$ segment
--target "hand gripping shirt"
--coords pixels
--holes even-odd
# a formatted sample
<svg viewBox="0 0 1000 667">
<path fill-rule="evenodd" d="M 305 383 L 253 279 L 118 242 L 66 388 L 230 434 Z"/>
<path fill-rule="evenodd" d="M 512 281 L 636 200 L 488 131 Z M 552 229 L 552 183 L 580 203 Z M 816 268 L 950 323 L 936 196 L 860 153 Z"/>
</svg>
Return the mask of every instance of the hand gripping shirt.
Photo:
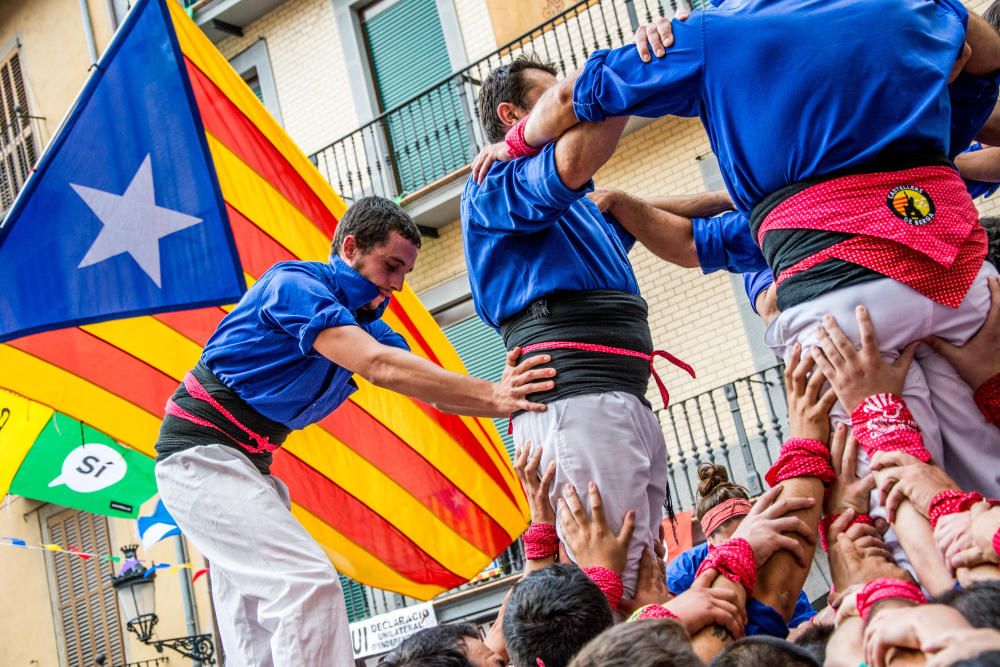
<svg viewBox="0 0 1000 667">
<path fill-rule="evenodd" d="M 312 348 L 317 336 L 327 328 L 357 325 L 381 343 L 408 350 L 405 340 L 380 319 L 389 302 L 385 300 L 375 312 L 362 309 L 379 294 L 378 288 L 335 255 L 329 263 L 297 261 L 282 262 L 269 269 L 247 292 L 233 311 L 225 317 L 205 347 L 201 360 L 219 380 L 264 417 L 293 429 L 301 429 L 324 418 L 358 389 L 350 371 L 333 363 Z"/>
</svg>

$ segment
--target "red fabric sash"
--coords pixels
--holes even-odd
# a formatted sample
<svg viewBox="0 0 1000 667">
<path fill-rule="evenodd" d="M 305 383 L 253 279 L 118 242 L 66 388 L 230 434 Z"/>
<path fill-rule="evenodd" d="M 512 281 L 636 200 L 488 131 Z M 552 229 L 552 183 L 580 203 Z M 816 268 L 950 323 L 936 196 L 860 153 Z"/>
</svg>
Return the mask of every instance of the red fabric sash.
<svg viewBox="0 0 1000 667">
<path fill-rule="evenodd" d="M 925 166 L 897 171 L 845 176 L 818 183 L 786 199 L 768 214 L 758 229 L 758 243 L 762 244 L 767 233 L 777 229 L 806 229 L 853 234 L 853 238 L 838 243 L 783 270 L 777 278 L 777 284 L 832 257 L 855 263 L 907 285 L 936 302 L 958 308 L 979 271 L 987 251 L 986 234 L 978 222 L 978 213 L 960 177 L 954 169 L 944 166 Z"/>
</svg>

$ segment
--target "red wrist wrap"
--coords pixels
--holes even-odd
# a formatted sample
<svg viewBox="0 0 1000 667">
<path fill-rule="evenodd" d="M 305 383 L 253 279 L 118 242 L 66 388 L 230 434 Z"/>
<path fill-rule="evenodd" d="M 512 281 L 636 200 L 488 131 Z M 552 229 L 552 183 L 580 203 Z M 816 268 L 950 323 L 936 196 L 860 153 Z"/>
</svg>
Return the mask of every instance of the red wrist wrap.
<svg viewBox="0 0 1000 667">
<path fill-rule="evenodd" d="M 974 392 L 974 399 L 977 405 L 987 420 L 995 425 L 1000 426 L 1000 373 L 989 379 Z"/>
<path fill-rule="evenodd" d="M 884 393 L 867 397 L 856 407 L 851 416 L 853 434 L 870 457 L 877 451 L 900 451 L 909 454 L 926 463 L 930 461 L 931 457 L 923 442 L 920 430 L 902 398 L 890 393 Z"/>
<path fill-rule="evenodd" d="M 815 477 L 820 479 L 826 484 L 830 483 L 837 476 L 830 462 L 830 453 L 826 445 L 816 440 L 804 438 L 791 438 L 782 445 L 778 458 L 765 475 L 765 479 L 769 485 L 773 486 L 785 480 L 798 477 Z"/>
<path fill-rule="evenodd" d="M 992 541 L 993 548 L 996 553 L 1000 556 L 1000 529 L 994 534 Z"/>
<path fill-rule="evenodd" d="M 584 572 L 600 589 L 606 597 L 613 611 L 617 610 L 620 604 L 623 594 L 623 587 L 620 575 L 616 572 L 607 568 L 595 566 L 584 568 Z"/>
<path fill-rule="evenodd" d="M 505 136 L 505 142 L 512 158 L 532 157 L 538 154 L 542 150 L 529 145 L 524 138 L 525 125 L 528 117 L 523 118 L 510 129 Z"/>
<path fill-rule="evenodd" d="M 869 582 L 858 592 L 856 602 L 859 614 L 866 623 L 871 610 L 876 603 L 886 599 L 894 598 L 910 600 L 918 604 L 926 604 L 926 599 L 918 586 L 914 583 L 892 578 L 879 578 Z"/>
<path fill-rule="evenodd" d="M 627 622 L 638 620 L 662 618 L 667 618 L 679 621 L 679 617 L 668 609 L 661 605 L 657 604 L 650 604 L 639 609 L 628 618 Z"/>
<path fill-rule="evenodd" d="M 748 596 L 752 594 L 756 582 L 757 572 L 756 562 L 751 546 L 744 538 L 734 538 L 716 547 L 710 548 L 707 556 L 697 571 L 696 578 L 709 569 L 714 569 L 731 581 L 742 585 L 746 590 Z"/>
<path fill-rule="evenodd" d="M 974 492 L 965 492 L 958 490 L 950 489 L 941 492 L 934 496 L 929 506 L 928 517 L 933 529 L 935 528 L 941 517 L 948 515 L 967 511 L 975 504 L 984 500 L 981 494 Z"/>
<path fill-rule="evenodd" d="M 545 523 L 531 522 L 527 531 L 523 534 L 522 539 L 526 558 L 532 560 L 548 558 L 558 553 L 559 539 L 554 525 Z"/>
<path fill-rule="evenodd" d="M 838 514 L 826 515 L 821 519 L 820 524 L 819 536 L 821 545 L 824 551 L 829 551 L 828 535 L 831 525 L 842 515 Z M 859 523 L 867 525 L 873 525 L 873 521 L 870 515 L 866 514 L 857 514 L 849 525 L 852 526 Z"/>
</svg>

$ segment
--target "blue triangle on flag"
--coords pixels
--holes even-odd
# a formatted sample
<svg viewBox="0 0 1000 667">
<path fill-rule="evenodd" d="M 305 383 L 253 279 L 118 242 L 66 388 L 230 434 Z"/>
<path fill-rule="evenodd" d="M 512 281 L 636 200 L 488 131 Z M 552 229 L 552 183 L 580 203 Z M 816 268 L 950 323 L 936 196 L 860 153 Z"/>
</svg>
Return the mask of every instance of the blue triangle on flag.
<svg viewBox="0 0 1000 667">
<path fill-rule="evenodd" d="M 130 13 L 0 227 L 0 280 L 4 293 L 0 303 L 0 341 L 37 332 L 118 318 L 237 302 L 246 286 L 204 131 L 165 0 L 140 0 Z"/>
<path fill-rule="evenodd" d="M 137 519 L 137 523 L 140 539 L 145 550 L 147 550 L 157 542 L 168 537 L 181 534 L 181 531 L 161 500 L 158 499 L 156 506 L 152 514 L 148 516 L 142 516 Z"/>
</svg>

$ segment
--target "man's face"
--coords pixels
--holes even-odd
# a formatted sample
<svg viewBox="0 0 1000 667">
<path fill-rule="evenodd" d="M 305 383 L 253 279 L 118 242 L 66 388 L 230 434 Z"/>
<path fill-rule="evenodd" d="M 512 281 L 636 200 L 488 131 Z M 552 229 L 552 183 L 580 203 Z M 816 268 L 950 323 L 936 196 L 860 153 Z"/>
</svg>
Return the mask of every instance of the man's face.
<svg viewBox="0 0 1000 667">
<path fill-rule="evenodd" d="M 464 637 L 464 641 L 466 657 L 474 667 L 506 667 L 507 661 L 492 650 L 482 641 L 478 638 Z"/>
<path fill-rule="evenodd" d="M 402 289 L 406 275 L 413 270 L 419 249 L 418 247 L 393 230 L 384 244 L 377 245 L 364 254 L 357 249 L 353 236 L 347 236 L 341 253 L 346 262 L 356 271 L 379 288 L 380 294 L 363 308 L 374 311 L 393 293 Z"/>
<path fill-rule="evenodd" d="M 553 75 L 543 70 L 535 69 L 528 69 L 523 72 L 526 79 L 532 83 L 526 96 L 525 105 L 525 112 L 530 111 L 544 93 L 558 82 L 557 78 Z"/>
</svg>

